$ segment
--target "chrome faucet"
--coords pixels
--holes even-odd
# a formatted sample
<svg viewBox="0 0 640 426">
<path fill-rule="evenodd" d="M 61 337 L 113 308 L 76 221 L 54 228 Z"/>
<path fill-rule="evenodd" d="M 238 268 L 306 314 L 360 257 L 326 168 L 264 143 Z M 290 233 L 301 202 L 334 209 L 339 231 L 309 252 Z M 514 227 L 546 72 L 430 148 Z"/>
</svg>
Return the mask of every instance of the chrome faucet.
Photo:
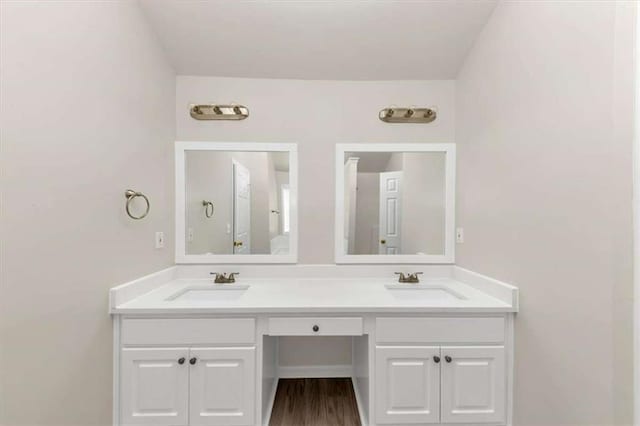
<svg viewBox="0 0 640 426">
<path fill-rule="evenodd" d="M 235 283 L 236 281 L 235 276 L 239 275 L 239 273 L 237 272 L 233 272 L 228 274 L 228 277 L 226 273 L 211 272 L 210 275 L 215 275 L 214 283 L 221 284 Z"/>
<path fill-rule="evenodd" d="M 417 272 L 410 274 L 412 273 L 405 275 L 404 273 L 400 272 L 396 272 L 395 274 L 399 275 L 399 279 L 398 282 L 401 283 L 419 283 L 420 281 L 418 275 L 422 274 L 422 272 Z"/>
</svg>

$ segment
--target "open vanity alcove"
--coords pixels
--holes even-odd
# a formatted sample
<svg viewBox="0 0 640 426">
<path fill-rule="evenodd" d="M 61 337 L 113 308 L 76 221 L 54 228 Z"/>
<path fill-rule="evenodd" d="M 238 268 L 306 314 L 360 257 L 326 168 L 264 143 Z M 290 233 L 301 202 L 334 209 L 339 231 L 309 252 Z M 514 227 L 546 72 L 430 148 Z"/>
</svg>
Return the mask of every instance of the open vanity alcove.
<svg viewBox="0 0 640 426">
<path fill-rule="evenodd" d="M 351 340 L 352 361 L 338 375 L 351 378 L 361 422 L 366 425 L 438 424 L 511 425 L 512 419 L 514 316 L 518 309 L 518 288 L 454 265 L 454 226 L 455 148 L 452 144 L 421 144 L 337 145 L 336 159 L 336 265 L 297 265 L 297 150 L 294 144 L 221 144 L 197 142 L 176 144 L 176 258 L 178 265 L 111 289 L 110 308 L 114 323 L 114 425 L 268 425 L 279 378 L 292 376 L 278 365 L 279 338 L 294 336 L 345 336 Z M 216 283 L 210 272 L 238 272 L 234 282 Z M 398 283 L 397 271 L 418 273 L 419 282 Z M 253 196 L 257 186 L 256 175 L 267 179 L 262 200 Z M 300 377 L 314 376 L 318 371 L 300 369 Z M 367 212 L 357 211 L 357 201 L 370 208 Z M 367 193 L 363 191 L 365 181 L 371 184 Z M 227 179 L 224 185 L 206 185 Z M 230 280 L 228 274 L 215 281 Z"/>
</svg>

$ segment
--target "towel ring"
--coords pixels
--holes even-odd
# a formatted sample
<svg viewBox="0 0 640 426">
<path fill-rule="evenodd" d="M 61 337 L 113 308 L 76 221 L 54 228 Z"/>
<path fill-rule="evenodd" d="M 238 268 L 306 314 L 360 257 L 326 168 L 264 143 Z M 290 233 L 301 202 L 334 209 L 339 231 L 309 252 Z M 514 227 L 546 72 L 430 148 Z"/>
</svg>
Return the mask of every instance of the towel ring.
<svg viewBox="0 0 640 426">
<path fill-rule="evenodd" d="M 203 206 L 205 206 L 205 215 L 207 218 L 211 218 L 213 216 L 214 212 L 214 206 L 212 202 L 211 201 L 203 200 L 202 203 Z"/>
<path fill-rule="evenodd" d="M 125 208 L 128 216 L 134 220 L 138 220 L 142 219 L 146 217 L 150 210 L 150 203 L 148 197 L 142 193 L 129 189 L 125 191 L 125 196 L 127 200 Z M 130 203 L 137 197 L 141 197 L 145 200 L 146 204 L 146 210 L 142 215 L 138 216 L 134 216 L 130 211 Z"/>
</svg>

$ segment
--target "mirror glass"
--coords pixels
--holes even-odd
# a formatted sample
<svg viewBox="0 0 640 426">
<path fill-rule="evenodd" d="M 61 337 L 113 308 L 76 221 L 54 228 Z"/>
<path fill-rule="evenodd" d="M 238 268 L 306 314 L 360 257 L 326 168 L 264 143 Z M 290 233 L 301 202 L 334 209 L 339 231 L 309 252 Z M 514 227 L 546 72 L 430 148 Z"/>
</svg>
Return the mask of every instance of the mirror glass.
<svg viewBox="0 0 640 426">
<path fill-rule="evenodd" d="M 186 150 L 184 155 L 185 201 L 185 251 L 187 255 L 245 255 L 256 254 L 286 255 L 290 253 L 290 230 L 291 224 L 289 152 L 258 152 L 242 151 Z"/>
<path fill-rule="evenodd" d="M 344 212 L 343 255 L 415 255 L 420 256 L 445 255 L 447 234 L 446 230 L 447 202 L 447 153 L 442 151 L 424 152 L 355 152 L 345 151 L 342 159 L 344 192 L 343 208 Z"/>
</svg>

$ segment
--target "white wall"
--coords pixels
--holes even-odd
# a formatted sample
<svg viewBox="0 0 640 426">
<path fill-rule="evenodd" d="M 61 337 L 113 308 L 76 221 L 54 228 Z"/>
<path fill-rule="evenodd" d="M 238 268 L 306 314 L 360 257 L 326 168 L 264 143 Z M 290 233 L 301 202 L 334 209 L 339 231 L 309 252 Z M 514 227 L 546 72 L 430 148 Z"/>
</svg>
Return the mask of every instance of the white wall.
<svg viewBox="0 0 640 426">
<path fill-rule="evenodd" d="M 632 94 L 630 86 L 632 20 L 627 17 L 632 3 L 598 2 L 501 2 L 467 58 L 457 81 L 456 114 L 456 137 L 458 145 L 458 226 L 465 227 L 465 243 L 456 248 L 459 265 L 518 285 L 521 292 L 521 309 L 516 321 L 515 425 L 631 425 L 631 382 L 633 367 L 631 360 L 631 134 Z"/>
<path fill-rule="evenodd" d="M 445 199 L 446 153 L 412 153 L 402 155 L 403 185 L 401 236 L 402 234 L 402 252 L 408 254 L 423 253 L 427 254 L 442 255 L 445 251 Z M 415 194 L 423 194 L 416 197 Z"/>
<path fill-rule="evenodd" d="M 287 142 L 298 143 L 300 176 L 299 189 L 299 263 L 334 263 L 334 232 L 334 159 L 336 143 L 452 142 L 454 137 L 454 81 L 355 82 L 217 78 L 211 77 L 177 76 L 176 111 L 177 138 L 181 140 L 257 142 Z M 438 105 L 438 119 L 430 125 L 396 125 L 383 123 L 377 116 L 379 110 L 391 104 L 402 105 Z M 249 107 L 251 117 L 242 121 L 198 121 L 190 117 L 188 111 L 189 102 L 239 102 Z"/>
<path fill-rule="evenodd" d="M 0 423 L 6 425 L 44 425 L 85 426 L 110 424 L 112 405 L 112 330 L 107 308 L 109 287 L 171 265 L 173 257 L 173 159 L 175 87 L 174 75 L 134 2 L 117 2 L 2 2 L 0 7 L 1 117 L 2 222 L 0 320 L 1 374 Z M 145 220 L 133 221 L 124 214 L 124 191 L 129 188 L 146 192 L 151 202 L 151 212 Z M 165 231 L 165 250 L 154 250 L 154 231 Z"/>
<path fill-rule="evenodd" d="M 231 156 L 228 152 L 200 151 L 186 151 L 185 156 L 185 208 L 186 220 L 185 245 L 187 254 L 231 254 L 233 250 L 232 219 L 233 212 L 232 185 L 232 161 Z M 205 200 L 213 203 L 213 214 L 211 218 L 205 216 L 205 207 L 201 204 Z"/>
<path fill-rule="evenodd" d="M 635 6 L 635 38 L 630 42 L 636 54 L 630 67 L 636 70 L 632 76 L 619 80 L 621 85 L 617 91 L 620 95 L 620 100 L 626 99 L 629 85 L 633 86 L 635 95 L 634 108 L 634 116 L 632 125 L 633 149 L 633 216 L 634 220 L 633 263 L 634 286 L 632 299 L 633 319 L 633 351 L 632 362 L 634 366 L 640 365 L 640 10 Z M 633 399 L 634 421 L 640 421 L 640 368 L 634 368 Z M 623 75 L 628 75 L 621 68 Z M 629 13 L 625 15 L 633 15 L 633 13 Z M 634 20 L 633 16 L 629 19 Z"/>
<path fill-rule="evenodd" d="M 323 81 L 218 78 L 214 77 L 178 76 L 176 92 L 176 123 L 178 140 L 298 143 L 299 157 L 299 263 L 323 264 L 334 263 L 334 160 L 336 143 L 367 143 L 452 142 L 454 137 L 454 81 L 397 81 L 375 82 Z M 326 358 L 328 363 L 347 364 L 351 363 L 350 339 L 331 338 L 313 339 L 285 338 L 280 341 L 280 353 L 300 354 L 293 359 L 284 356 L 280 361 L 284 365 L 302 365 Z M 427 125 L 396 125 L 384 123 L 377 118 L 379 110 L 392 104 L 401 105 L 438 105 L 438 118 L 434 123 Z M 250 117 L 242 121 L 197 121 L 188 116 L 189 103 L 217 102 L 225 103 L 234 101 L 250 108 Z"/>
</svg>

